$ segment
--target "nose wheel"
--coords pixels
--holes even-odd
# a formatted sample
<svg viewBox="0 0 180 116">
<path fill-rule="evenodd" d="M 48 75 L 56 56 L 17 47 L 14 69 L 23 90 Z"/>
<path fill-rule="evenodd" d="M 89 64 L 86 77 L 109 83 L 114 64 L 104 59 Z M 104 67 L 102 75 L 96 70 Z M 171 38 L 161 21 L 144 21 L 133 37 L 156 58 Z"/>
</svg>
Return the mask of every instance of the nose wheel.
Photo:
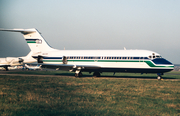
<svg viewBox="0 0 180 116">
<path fill-rule="evenodd" d="M 163 80 L 162 76 L 160 76 L 164 74 L 162 73 L 157 73 L 158 77 L 156 78 L 159 80 Z"/>
<path fill-rule="evenodd" d="M 160 76 L 157 77 L 158 80 L 162 80 L 162 77 Z"/>
</svg>

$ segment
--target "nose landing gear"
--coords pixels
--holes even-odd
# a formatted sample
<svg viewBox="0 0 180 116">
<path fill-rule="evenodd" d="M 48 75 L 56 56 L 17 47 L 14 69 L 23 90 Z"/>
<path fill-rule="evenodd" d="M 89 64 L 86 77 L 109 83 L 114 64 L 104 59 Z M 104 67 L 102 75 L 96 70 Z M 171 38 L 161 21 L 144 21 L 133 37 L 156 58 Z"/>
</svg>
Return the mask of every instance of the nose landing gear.
<svg viewBox="0 0 180 116">
<path fill-rule="evenodd" d="M 82 77 L 81 67 L 78 67 L 75 72 L 75 77 Z"/>
<path fill-rule="evenodd" d="M 159 80 L 163 80 L 162 76 L 160 76 L 164 74 L 162 73 L 157 73 L 158 77 L 156 78 Z"/>
</svg>

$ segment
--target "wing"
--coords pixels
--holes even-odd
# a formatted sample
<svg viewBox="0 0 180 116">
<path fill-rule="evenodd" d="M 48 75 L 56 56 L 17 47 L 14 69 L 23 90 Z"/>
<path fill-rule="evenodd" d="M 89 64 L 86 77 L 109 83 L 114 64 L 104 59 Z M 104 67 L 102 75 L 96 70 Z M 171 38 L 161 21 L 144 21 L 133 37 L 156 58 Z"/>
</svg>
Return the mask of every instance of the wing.
<svg viewBox="0 0 180 116">
<path fill-rule="evenodd" d="M 0 67 L 9 67 L 11 65 L 0 64 Z"/>
<path fill-rule="evenodd" d="M 79 65 L 65 64 L 43 64 L 42 62 L 41 66 L 42 64 L 42 68 L 49 68 L 59 70 L 61 70 L 74 71 L 79 70 L 92 70 L 102 68 L 100 66 L 88 65 Z"/>
<path fill-rule="evenodd" d="M 10 70 L 7 68 L 11 66 L 10 65 L 0 64 L 0 67 L 4 67 L 6 71 Z"/>
</svg>

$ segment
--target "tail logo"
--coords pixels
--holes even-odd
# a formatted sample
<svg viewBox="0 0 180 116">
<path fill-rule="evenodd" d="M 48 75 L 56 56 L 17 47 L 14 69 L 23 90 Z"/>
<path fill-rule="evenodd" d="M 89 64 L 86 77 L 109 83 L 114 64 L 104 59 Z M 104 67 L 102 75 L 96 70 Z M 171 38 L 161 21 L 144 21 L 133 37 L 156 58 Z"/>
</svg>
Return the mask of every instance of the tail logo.
<svg viewBox="0 0 180 116">
<path fill-rule="evenodd" d="M 26 39 L 27 43 L 31 43 L 42 44 L 42 40 L 40 39 Z"/>
</svg>

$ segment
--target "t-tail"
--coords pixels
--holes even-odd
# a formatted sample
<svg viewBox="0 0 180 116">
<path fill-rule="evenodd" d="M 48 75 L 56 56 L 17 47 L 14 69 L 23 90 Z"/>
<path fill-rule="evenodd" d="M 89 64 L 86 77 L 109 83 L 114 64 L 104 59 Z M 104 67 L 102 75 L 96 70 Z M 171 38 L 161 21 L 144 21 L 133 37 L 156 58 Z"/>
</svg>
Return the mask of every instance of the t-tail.
<svg viewBox="0 0 180 116">
<path fill-rule="evenodd" d="M 30 29 L 0 29 L 0 31 L 4 31 L 15 32 L 21 32 L 23 35 L 28 45 L 33 53 L 42 53 L 44 51 L 49 51 L 53 49 L 54 48 L 51 48 L 45 40 L 44 38 L 43 40 L 43 38 L 38 30 L 34 28 Z"/>
</svg>

